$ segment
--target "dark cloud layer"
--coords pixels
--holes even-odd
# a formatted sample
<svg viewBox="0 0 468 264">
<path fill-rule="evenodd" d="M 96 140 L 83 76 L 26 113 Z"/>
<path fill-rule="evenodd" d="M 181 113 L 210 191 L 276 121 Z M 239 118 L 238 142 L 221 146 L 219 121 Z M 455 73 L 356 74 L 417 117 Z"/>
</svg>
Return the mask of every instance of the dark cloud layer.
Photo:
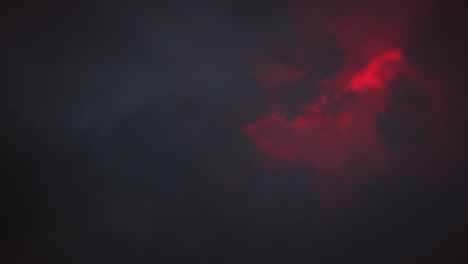
<svg viewBox="0 0 468 264">
<path fill-rule="evenodd" d="M 113 1 L 47 2 L 16 1 L 2 7 L 1 30 L 2 84 L 0 90 L 0 164 L 2 219 L 1 247 L 4 263 L 162 263 L 168 262 L 269 263 L 464 263 L 467 234 L 466 221 L 466 75 L 466 52 L 461 43 L 467 43 L 462 24 L 464 17 L 463 7 L 452 3 L 431 3 L 429 11 L 421 11 L 422 29 L 402 49 L 409 62 L 420 70 L 410 77 L 395 77 L 390 85 L 390 98 L 382 114 L 372 121 L 394 156 L 384 170 L 375 164 L 362 165 L 363 153 L 341 159 L 346 172 L 324 179 L 321 164 L 335 164 L 332 159 L 318 163 L 295 160 L 283 162 L 268 159 L 261 145 L 245 131 L 252 124 L 267 120 L 259 135 L 270 135 L 304 147 L 327 146 L 329 137 L 309 139 L 306 134 L 290 139 L 282 123 L 300 127 L 303 118 L 336 118 L 350 110 L 365 114 L 366 108 L 353 108 L 356 103 L 369 102 L 356 91 L 337 89 L 333 77 L 349 63 L 349 49 L 368 55 L 339 37 L 342 32 L 376 20 L 368 32 L 392 32 L 379 34 L 398 44 L 401 36 L 391 30 L 405 28 L 388 26 L 391 16 L 364 16 L 373 6 L 358 8 L 344 1 L 308 4 L 309 17 L 296 10 L 305 3 L 229 1 L 185 4 Z M 324 95 L 330 97 L 318 114 L 310 110 L 310 102 L 319 103 Z M 335 16 L 353 22 L 345 25 L 328 24 Z M 275 110 L 289 118 L 279 121 L 270 116 Z M 361 188 L 350 196 L 340 195 L 357 185 Z M 343 154 L 332 151 L 317 157 L 336 157 Z M 307 149 L 304 153 L 315 161 L 316 151 Z M 335 6 L 358 11 L 341 14 Z M 356 38 L 366 39 L 364 29 Z M 424 144 L 429 140 L 437 140 L 437 144 Z M 313 134 L 316 130 L 309 127 L 305 130 Z M 328 10 L 320 15 L 313 10 Z M 326 196 L 319 189 L 325 185 Z"/>
</svg>

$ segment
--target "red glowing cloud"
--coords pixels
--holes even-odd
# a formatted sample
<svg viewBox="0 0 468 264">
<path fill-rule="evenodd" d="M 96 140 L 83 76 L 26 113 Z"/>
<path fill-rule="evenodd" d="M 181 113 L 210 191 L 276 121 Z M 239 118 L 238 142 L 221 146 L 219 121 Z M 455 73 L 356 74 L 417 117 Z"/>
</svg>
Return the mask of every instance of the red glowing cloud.
<svg viewBox="0 0 468 264">
<path fill-rule="evenodd" d="M 405 9 L 402 1 L 392 6 L 385 15 L 379 16 L 377 11 L 390 4 L 383 2 L 378 2 L 384 6 L 379 6 L 374 3 L 363 8 L 355 8 L 353 12 L 346 12 L 340 16 L 334 11 L 327 17 L 303 7 L 306 3 L 297 5 L 291 20 L 291 25 L 301 29 L 304 37 L 296 46 L 295 59 L 282 63 L 256 57 L 252 72 L 260 87 L 271 99 L 274 106 L 270 115 L 249 124 L 245 128 L 245 133 L 254 140 L 263 153 L 267 164 L 295 164 L 299 162 L 312 165 L 318 169 L 320 176 L 318 189 L 326 189 L 325 193 L 337 192 L 337 181 L 346 181 L 347 189 L 352 189 L 352 185 L 359 181 L 373 169 L 383 169 L 392 155 L 375 120 L 389 109 L 392 91 L 389 85 L 396 76 L 404 76 L 411 81 L 413 77 L 413 70 L 402 50 L 411 32 L 416 26 L 415 19 L 406 10 L 410 10 L 414 3 Z M 320 64 L 326 64 L 325 60 L 317 57 L 316 67 L 309 68 L 303 67 L 304 53 L 319 48 L 321 40 L 315 38 L 324 32 L 335 38 L 338 45 L 338 51 L 344 54 L 343 60 L 333 73 L 326 77 L 309 80 L 302 89 L 316 92 L 297 100 L 288 101 L 283 99 L 298 83 L 314 76 L 314 69 L 320 69 Z M 292 118 L 282 109 L 299 102 L 301 111 Z M 401 21 L 408 22 L 412 26 L 405 26 Z"/>
<path fill-rule="evenodd" d="M 260 147 L 269 157 L 282 162 L 293 161 L 301 161 L 314 164 L 322 171 L 332 171 L 340 168 L 352 157 L 357 158 L 362 152 L 369 156 L 369 162 L 375 162 L 375 159 L 382 160 L 384 154 L 381 148 L 379 137 L 375 125 L 376 115 L 384 111 L 385 91 L 382 90 L 389 80 L 405 69 L 403 54 L 397 50 L 391 50 L 373 59 L 366 67 L 352 76 L 347 86 L 341 88 L 343 93 L 348 89 L 357 95 L 353 102 L 345 106 L 344 110 L 336 115 L 327 114 L 325 109 L 339 98 L 340 93 L 322 96 L 321 100 L 308 104 L 307 108 L 310 114 L 297 117 L 293 120 L 287 120 L 286 116 L 275 110 L 271 115 L 262 120 L 249 124 L 246 128 L 246 132 L 253 137 Z"/>
</svg>

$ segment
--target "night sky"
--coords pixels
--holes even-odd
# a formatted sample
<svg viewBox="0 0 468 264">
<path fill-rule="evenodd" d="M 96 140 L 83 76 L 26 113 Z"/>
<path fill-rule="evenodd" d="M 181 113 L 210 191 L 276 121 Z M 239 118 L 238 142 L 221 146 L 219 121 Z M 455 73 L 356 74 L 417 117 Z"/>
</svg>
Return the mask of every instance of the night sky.
<svg viewBox="0 0 468 264">
<path fill-rule="evenodd" d="M 201 1 L 122 1 L 118 0 L 60 1 L 16 1 L 0 3 L 0 54 L 1 76 L 0 97 L 1 263 L 91 263 L 374 263 L 378 264 L 421 263 L 468 263 L 468 80 L 467 1 L 433 0 Z"/>
</svg>

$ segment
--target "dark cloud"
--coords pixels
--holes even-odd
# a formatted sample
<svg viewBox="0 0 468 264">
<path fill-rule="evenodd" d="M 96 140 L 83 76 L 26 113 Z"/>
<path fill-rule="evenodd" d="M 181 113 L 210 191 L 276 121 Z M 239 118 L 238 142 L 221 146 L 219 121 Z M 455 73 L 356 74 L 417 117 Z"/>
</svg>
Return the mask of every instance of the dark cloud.
<svg viewBox="0 0 468 264">
<path fill-rule="evenodd" d="M 386 142 L 395 147 L 407 147 L 413 145 L 423 139 L 425 131 L 427 131 L 429 118 L 428 105 L 428 98 L 424 98 L 421 89 L 413 84 L 403 75 L 398 75 L 393 79 L 389 85 L 390 95 L 390 101 L 388 105 L 386 113 L 377 117 L 376 123 L 383 135 Z"/>
</svg>

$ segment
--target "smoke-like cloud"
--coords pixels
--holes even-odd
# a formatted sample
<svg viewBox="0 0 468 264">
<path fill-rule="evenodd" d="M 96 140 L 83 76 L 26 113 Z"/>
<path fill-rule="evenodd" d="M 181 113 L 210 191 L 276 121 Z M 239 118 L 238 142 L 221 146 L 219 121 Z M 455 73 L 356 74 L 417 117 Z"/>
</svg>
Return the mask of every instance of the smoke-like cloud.
<svg viewBox="0 0 468 264">
<path fill-rule="evenodd" d="M 290 40 L 294 55 L 286 62 L 275 60 L 275 56 L 260 56 L 254 59 L 253 74 L 265 96 L 269 96 L 274 106 L 270 115 L 246 126 L 245 132 L 255 140 L 264 153 L 267 160 L 282 163 L 300 162 L 317 167 L 321 176 L 316 188 L 325 190 L 326 196 L 347 196 L 347 192 L 354 192 L 363 181 L 373 181 L 362 177 L 374 177 L 391 165 L 393 160 L 410 150 L 433 145 L 448 134 L 435 134 L 442 120 L 430 119 L 431 111 L 443 106 L 434 104 L 444 92 L 444 87 L 435 85 L 428 87 L 429 73 L 412 61 L 407 51 L 424 32 L 435 3 L 418 1 L 403 2 L 361 1 L 320 6 L 305 2 L 297 1 L 292 6 L 288 25 L 292 32 L 298 32 L 303 38 Z M 396 147 L 405 151 L 395 152 Z M 324 203 L 333 198 L 324 198 Z"/>
<path fill-rule="evenodd" d="M 0 173 L 5 224 L 1 247 L 18 263 L 151 263 L 163 261 L 271 262 L 292 262 L 343 263 L 343 259 L 392 263 L 446 260 L 450 256 L 460 256 L 464 226 L 466 155 L 466 37 L 463 33 L 463 6 L 453 1 L 331 1 L 254 2 L 250 1 L 224 1 L 188 4 L 134 1 L 43 2 L 7 9 L 9 14 L 1 17 L 4 41 L 0 44 L 1 64 L 6 75 L 0 91 Z"/>
</svg>

